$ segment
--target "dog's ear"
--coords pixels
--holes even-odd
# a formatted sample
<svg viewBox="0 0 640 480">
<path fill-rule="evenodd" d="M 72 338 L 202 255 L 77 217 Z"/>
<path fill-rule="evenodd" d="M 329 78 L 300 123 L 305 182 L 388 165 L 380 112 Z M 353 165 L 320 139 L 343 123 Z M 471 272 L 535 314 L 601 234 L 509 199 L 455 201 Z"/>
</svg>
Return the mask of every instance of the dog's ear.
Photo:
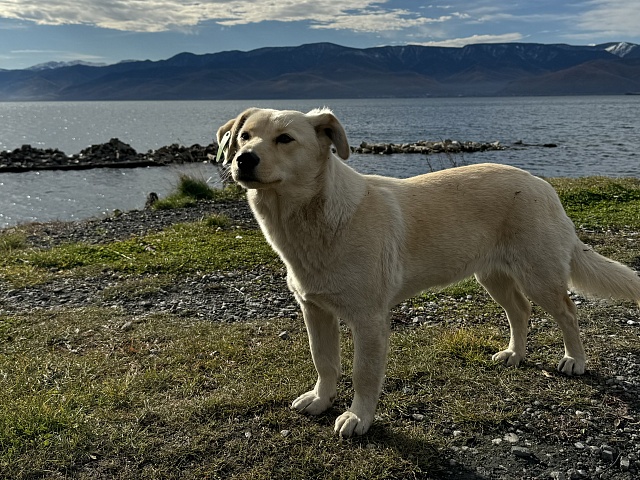
<svg viewBox="0 0 640 480">
<path fill-rule="evenodd" d="M 350 153 L 350 149 L 345 130 L 339 121 L 329 109 L 318 109 L 309 112 L 307 116 L 314 127 L 319 138 L 328 140 L 329 144 L 333 144 L 336 148 L 337 154 L 344 160 L 348 160 Z"/>
<path fill-rule="evenodd" d="M 231 119 L 218 129 L 217 134 L 217 142 L 220 148 L 224 149 L 225 162 L 228 162 L 232 160 L 237 150 L 237 137 L 239 132 L 249 116 L 257 110 L 256 108 L 251 108 L 246 110 L 234 119 Z M 225 142 L 223 139 L 227 133 L 229 136 Z"/>
</svg>

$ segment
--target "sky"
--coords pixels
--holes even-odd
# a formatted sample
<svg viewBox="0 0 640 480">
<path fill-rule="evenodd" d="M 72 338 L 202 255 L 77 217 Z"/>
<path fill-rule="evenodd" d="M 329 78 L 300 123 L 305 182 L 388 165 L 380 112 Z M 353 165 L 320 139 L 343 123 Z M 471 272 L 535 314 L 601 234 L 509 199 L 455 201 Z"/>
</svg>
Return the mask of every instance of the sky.
<svg viewBox="0 0 640 480">
<path fill-rule="evenodd" d="M 163 60 L 182 52 L 201 54 L 232 50 L 247 51 L 262 47 L 291 46 L 320 42 L 329 42 L 356 48 L 410 44 L 457 47 L 475 43 L 520 42 L 583 45 L 623 41 L 640 44 L 640 0 L 508 0 L 444 0 L 435 3 L 411 0 L 230 0 L 0 0 L 0 69 L 19 69 L 50 61 L 81 61 L 110 64 L 125 60 Z"/>
</svg>

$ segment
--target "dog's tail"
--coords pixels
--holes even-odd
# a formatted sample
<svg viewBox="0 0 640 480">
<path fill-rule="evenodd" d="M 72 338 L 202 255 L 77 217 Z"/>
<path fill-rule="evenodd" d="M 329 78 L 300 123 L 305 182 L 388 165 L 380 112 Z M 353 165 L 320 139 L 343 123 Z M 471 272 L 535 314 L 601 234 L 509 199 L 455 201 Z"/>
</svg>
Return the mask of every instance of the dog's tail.
<svg viewBox="0 0 640 480">
<path fill-rule="evenodd" d="M 598 254 L 590 247 L 578 241 L 574 250 L 571 262 L 571 284 L 578 291 L 585 294 L 590 294 L 602 298 L 610 298 L 632 300 L 640 304 L 640 277 L 630 268 L 620 263 Z"/>
</svg>

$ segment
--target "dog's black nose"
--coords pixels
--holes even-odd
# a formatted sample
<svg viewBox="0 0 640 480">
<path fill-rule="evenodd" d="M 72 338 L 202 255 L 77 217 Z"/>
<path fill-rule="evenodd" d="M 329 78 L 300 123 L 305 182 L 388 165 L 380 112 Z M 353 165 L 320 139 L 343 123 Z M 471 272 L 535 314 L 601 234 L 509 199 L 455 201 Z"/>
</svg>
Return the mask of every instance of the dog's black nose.
<svg viewBox="0 0 640 480">
<path fill-rule="evenodd" d="M 239 170 L 244 173 L 249 173 L 260 163 L 260 158 L 254 153 L 249 151 L 243 153 L 236 158 L 236 163 Z"/>
</svg>

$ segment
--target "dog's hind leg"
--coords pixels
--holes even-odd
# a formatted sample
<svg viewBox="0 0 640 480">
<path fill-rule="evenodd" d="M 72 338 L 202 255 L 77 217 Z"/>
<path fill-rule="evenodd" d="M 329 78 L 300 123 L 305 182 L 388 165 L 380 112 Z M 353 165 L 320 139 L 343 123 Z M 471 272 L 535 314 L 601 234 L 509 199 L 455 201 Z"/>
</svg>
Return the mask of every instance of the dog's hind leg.
<svg viewBox="0 0 640 480">
<path fill-rule="evenodd" d="M 497 272 L 476 274 L 476 278 L 488 292 L 495 301 L 503 307 L 507 316 L 510 327 L 510 339 L 508 348 L 493 355 L 493 360 L 501 362 L 508 366 L 518 366 L 526 354 L 526 345 L 528 329 L 528 323 L 531 311 L 531 305 L 529 301 L 519 289 L 514 279 L 505 273 Z"/>
<path fill-rule="evenodd" d="M 317 415 L 328 409 L 332 405 L 336 395 L 337 382 L 341 373 L 340 361 L 339 324 L 337 317 L 331 313 L 309 302 L 300 301 L 309 339 L 311 353 L 316 370 L 319 375 L 314 389 L 305 393 L 292 402 L 292 408 L 312 415 Z"/>
<path fill-rule="evenodd" d="M 389 336 L 389 325 L 388 316 L 383 315 L 355 324 L 350 325 L 353 334 L 354 348 L 353 375 L 354 397 L 350 408 L 336 419 L 334 431 L 342 437 L 365 434 L 373 421 L 378 400 L 381 392 L 386 364 Z"/>
<path fill-rule="evenodd" d="M 583 374 L 585 370 L 586 356 L 580 336 L 577 315 L 577 308 L 567 293 L 566 287 L 554 290 L 550 289 L 542 292 L 527 292 L 532 300 L 554 317 L 562 332 L 565 348 L 565 354 L 559 363 L 557 368 L 561 372 L 567 375 L 579 375 Z"/>
</svg>

